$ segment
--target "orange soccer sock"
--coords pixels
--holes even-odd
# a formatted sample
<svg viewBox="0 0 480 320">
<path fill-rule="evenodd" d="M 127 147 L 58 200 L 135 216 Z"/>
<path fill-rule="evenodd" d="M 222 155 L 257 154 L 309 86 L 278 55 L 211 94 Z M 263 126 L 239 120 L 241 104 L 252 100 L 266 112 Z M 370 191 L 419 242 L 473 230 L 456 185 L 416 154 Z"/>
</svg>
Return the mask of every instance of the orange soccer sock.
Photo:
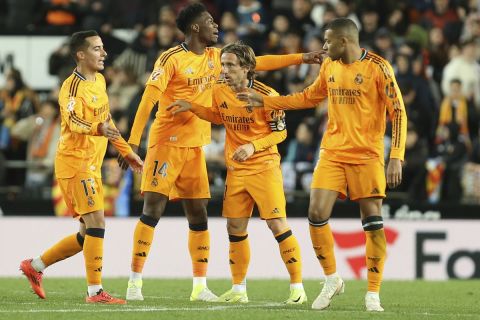
<svg viewBox="0 0 480 320">
<path fill-rule="evenodd" d="M 143 214 L 137 223 L 134 234 L 132 256 L 131 269 L 133 272 L 142 273 L 143 269 L 145 263 L 151 247 L 154 236 L 155 227 L 159 221 L 152 217 Z"/>
<path fill-rule="evenodd" d="M 210 236 L 207 223 L 200 224 L 189 224 L 189 228 L 188 245 L 191 258 L 192 262 L 193 276 L 196 277 L 206 277 L 207 272 L 209 255 L 210 249 Z"/>
<path fill-rule="evenodd" d="M 231 272 L 233 285 L 242 283 L 246 276 L 250 260 L 250 246 L 249 244 L 248 233 L 237 235 L 229 234 L 229 261 Z"/>
<path fill-rule="evenodd" d="M 87 228 L 86 233 L 83 250 L 86 270 L 87 285 L 101 285 L 102 268 L 103 252 L 103 245 L 104 235 L 105 229 L 99 228 Z"/>
<path fill-rule="evenodd" d="M 329 275 L 336 272 L 336 263 L 334 251 L 334 243 L 333 234 L 327 220 L 319 222 L 313 221 L 309 218 L 309 226 L 311 239 L 314 250 L 317 257 L 324 271 L 324 275 Z"/>
<path fill-rule="evenodd" d="M 300 247 L 296 238 L 292 233 L 290 229 L 281 232 L 275 236 L 275 238 L 279 244 L 280 253 L 290 275 L 290 283 L 302 283 L 302 264 Z"/>
<path fill-rule="evenodd" d="M 68 236 L 58 242 L 54 245 L 48 249 L 41 255 L 41 259 L 45 266 L 46 267 L 60 261 L 72 256 L 83 250 L 84 239 L 79 232 Z"/>
<path fill-rule="evenodd" d="M 370 216 L 361 221 L 366 235 L 366 261 L 367 269 L 368 291 L 375 292 L 379 292 L 382 280 L 384 267 L 386 256 L 386 240 L 383 225 L 383 218 L 380 216 Z"/>
</svg>

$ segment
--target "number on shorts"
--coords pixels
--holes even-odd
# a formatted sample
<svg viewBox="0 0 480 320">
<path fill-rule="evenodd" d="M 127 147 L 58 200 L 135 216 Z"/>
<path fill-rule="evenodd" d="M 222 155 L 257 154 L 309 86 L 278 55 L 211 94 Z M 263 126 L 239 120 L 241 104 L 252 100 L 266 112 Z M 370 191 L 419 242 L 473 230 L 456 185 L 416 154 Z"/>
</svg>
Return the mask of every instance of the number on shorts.
<svg viewBox="0 0 480 320">
<path fill-rule="evenodd" d="M 87 186 L 87 182 L 90 186 L 92 195 L 93 194 L 96 194 L 95 189 L 95 180 L 92 178 L 87 178 L 89 179 L 85 179 L 81 180 L 81 182 L 84 188 L 84 191 L 87 197 L 89 195 L 89 191 Z"/>
<path fill-rule="evenodd" d="M 167 176 L 167 172 L 168 164 L 165 162 L 161 165 L 159 169 L 158 168 L 159 163 L 159 161 L 157 160 L 155 160 L 155 166 L 153 172 L 153 176 L 156 176 L 157 173 L 163 177 L 165 177 Z M 157 168 L 159 170 L 157 172 Z"/>
</svg>

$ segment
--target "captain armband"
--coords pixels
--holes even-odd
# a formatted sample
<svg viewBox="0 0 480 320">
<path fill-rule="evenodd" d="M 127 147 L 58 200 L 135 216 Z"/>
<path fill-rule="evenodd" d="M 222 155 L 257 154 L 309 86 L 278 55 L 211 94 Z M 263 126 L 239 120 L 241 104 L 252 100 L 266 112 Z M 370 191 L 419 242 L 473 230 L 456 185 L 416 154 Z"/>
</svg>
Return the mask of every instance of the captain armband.
<svg viewBox="0 0 480 320">
<path fill-rule="evenodd" d="M 272 131 L 273 132 L 277 131 L 281 131 L 286 130 L 286 126 L 285 117 L 282 117 L 268 122 Z"/>
</svg>

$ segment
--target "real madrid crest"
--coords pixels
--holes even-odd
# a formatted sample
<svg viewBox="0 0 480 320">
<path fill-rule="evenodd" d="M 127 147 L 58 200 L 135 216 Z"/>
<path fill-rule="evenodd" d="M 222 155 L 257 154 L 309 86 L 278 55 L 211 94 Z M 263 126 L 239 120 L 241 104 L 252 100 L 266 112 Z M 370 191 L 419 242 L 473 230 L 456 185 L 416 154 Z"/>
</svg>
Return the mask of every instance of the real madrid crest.
<svg viewBox="0 0 480 320">
<path fill-rule="evenodd" d="M 87 200 L 88 205 L 89 207 L 93 207 L 95 203 L 95 202 L 91 196 L 89 196 Z"/>
<path fill-rule="evenodd" d="M 154 187 L 158 186 L 158 182 L 157 178 L 153 178 L 153 179 L 151 183 L 152 186 Z"/>
<path fill-rule="evenodd" d="M 363 83 L 363 77 L 362 75 L 358 73 L 355 78 L 354 81 L 355 83 L 359 85 Z"/>
<path fill-rule="evenodd" d="M 207 66 L 211 69 L 214 69 L 214 64 L 212 60 L 208 60 L 207 64 L 209 65 Z"/>
</svg>

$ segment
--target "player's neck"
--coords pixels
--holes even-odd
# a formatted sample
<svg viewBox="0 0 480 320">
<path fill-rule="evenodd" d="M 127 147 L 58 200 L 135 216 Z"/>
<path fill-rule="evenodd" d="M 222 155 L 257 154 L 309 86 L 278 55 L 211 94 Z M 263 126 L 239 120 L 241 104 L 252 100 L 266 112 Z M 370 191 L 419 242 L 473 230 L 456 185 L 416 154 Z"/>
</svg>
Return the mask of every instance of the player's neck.
<svg viewBox="0 0 480 320">
<path fill-rule="evenodd" d="M 196 37 L 188 36 L 190 37 L 186 37 L 185 43 L 187 44 L 188 50 L 198 55 L 202 55 L 205 52 L 206 44 L 202 42 Z"/>
<path fill-rule="evenodd" d="M 83 76 L 89 81 L 95 81 L 95 77 L 96 71 L 94 70 L 90 70 L 84 66 L 80 65 L 77 65 L 76 70 L 79 73 Z"/>
<path fill-rule="evenodd" d="M 239 83 L 231 84 L 230 87 L 234 92 L 242 92 L 246 91 L 246 89 L 248 85 L 249 81 L 248 79 L 245 79 L 238 82 Z"/>
<path fill-rule="evenodd" d="M 358 46 L 348 49 L 350 50 L 347 49 L 345 56 L 342 58 L 342 62 L 345 64 L 350 64 L 355 62 L 356 61 L 361 59 L 363 52 L 362 48 L 361 48 Z"/>
</svg>

